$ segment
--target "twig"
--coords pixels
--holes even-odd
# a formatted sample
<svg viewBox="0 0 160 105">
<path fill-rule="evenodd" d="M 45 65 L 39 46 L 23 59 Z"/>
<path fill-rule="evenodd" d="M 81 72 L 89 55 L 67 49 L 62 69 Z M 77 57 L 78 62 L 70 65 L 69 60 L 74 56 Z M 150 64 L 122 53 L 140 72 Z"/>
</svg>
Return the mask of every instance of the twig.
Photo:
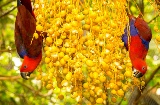
<svg viewBox="0 0 160 105">
<path fill-rule="evenodd" d="M 152 19 L 148 22 L 147 23 L 149 24 L 156 19 L 159 15 L 160 14 L 157 15 Z"/>
<path fill-rule="evenodd" d="M 17 49 L 15 48 L 11 49 L 1 49 L 0 52 L 8 52 L 15 51 Z"/>
<path fill-rule="evenodd" d="M 7 2 L 1 5 L 0 6 L 1 9 L 2 7 L 7 5 L 12 2 L 16 0 L 11 0 Z"/>
<path fill-rule="evenodd" d="M 0 80 L 15 80 L 21 78 L 21 76 L 0 76 Z"/>
<path fill-rule="evenodd" d="M 123 101 L 125 96 L 127 92 L 125 92 L 124 95 L 118 104 L 119 105 L 121 105 L 122 101 Z"/>
<path fill-rule="evenodd" d="M 141 99 L 145 96 L 147 95 L 145 94 L 147 94 L 153 89 L 160 84 L 159 83 L 159 82 L 151 88 L 149 89 L 138 98 L 138 101 L 137 99 L 135 103 L 138 103 L 140 100 Z"/>
<path fill-rule="evenodd" d="M 18 83 L 24 86 L 30 90 L 37 95 L 38 95 L 45 98 L 48 96 L 52 95 L 53 91 L 53 90 L 48 91 L 48 93 L 44 94 L 40 92 L 38 91 L 40 90 L 36 90 L 32 87 L 24 83 L 19 81 L 20 80 L 16 80 Z"/>
<path fill-rule="evenodd" d="M 144 15 L 144 1 L 143 0 L 139 0 L 138 6 L 140 10 L 141 15 Z"/>
<path fill-rule="evenodd" d="M 154 76 L 158 71 L 160 69 L 160 65 L 157 68 L 158 68 L 154 70 L 150 77 L 147 79 L 145 83 L 145 88 L 148 84 L 153 79 Z M 142 89 L 144 89 L 143 87 Z M 143 90 L 142 90 L 143 91 Z"/>
<path fill-rule="evenodd" d="M 0 16 L 0 18 L 1 18 L 7 15 L 15 9 L 18 7 L 13 7 L 13 8 Z"/>
<path fill-rule="evenodd" d="M 3 77 L 0 77 L 0 80 L 14 80 L 14 82 L 16 82 L 27 88 L 31 91 L 32 91 L 32 93 L 41 97 L 45 98 L 52 95 L 53 91 L 54 90 L 50 90 L 46 93 L 45 94 L 40 92 L 40 90 L 33 89 L 35 88 L 29 85 L 25 84 L 25 82 L 21 82 L 21 81 L 17 79 L 21 78 L 21 76 L 6 76 L 0 75 L 1 76 Z M 6 89 L 6 91 L 8 91 L 14 94 L 16 94 L 19 95 L 18 94 L 10 91 Z M 50 97 L 50 100 L 49 98 L 50 102 L 54 103 L 51 99 Z M 18 96 L 22 97 L 21 95 Z M 25 100 L 25 97 L 24 98 Z"/>
<path fill-rule="evenodd" d="M 28 85 L 24 83 L 19 81 L 19 78 L 20 80 L 21 76 L 6 76 L 0 75 L 0 80 L 13 80 L 17 81 L 17 82 L 30 90 L 37 95 L 41 96 L 42 97 L 46 97 L 52 95 L 53 91 L 53 90 L 48 91 L 48 93 L 44 94 L 40 92 L 38 92 L 40 91 L 33 88 L 33 87 Z"/>
<path fill-rule="evenodd" d="M 150 76 L 145 82 L 145 86 L 140 90 L 138 91 L 142 91 L 138 93 L 143 93 L 144 91 L 144 90 L 149 83 L 154 77 L 154 76 L 158 71 L 160 68 L 160 64 L 153 72 Z M 137 105 L 138 101 L 139 103 L 139 98 L 142 97 L 142 94 L 140 94 L 136 97 L 137 101 L 136 100 L 134 104 Z"/>
</svg>

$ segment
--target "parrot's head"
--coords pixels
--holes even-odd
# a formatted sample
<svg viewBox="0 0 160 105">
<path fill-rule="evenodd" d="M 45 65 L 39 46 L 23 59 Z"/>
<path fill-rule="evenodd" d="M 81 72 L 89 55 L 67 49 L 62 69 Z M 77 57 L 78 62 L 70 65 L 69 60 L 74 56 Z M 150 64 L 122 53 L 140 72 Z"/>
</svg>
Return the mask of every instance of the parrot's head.
<svg viewBox="0 0 160 105">
<path fill-rule="evenodd" d="M 37 67 L 40 62 L 42 57 L 42 53 L 40 54 L 39 55 L 39 56 L 35 58 L 31 58 L 27 56 L 24 56 L 24 59 L 22 64 L 20 68 L 20 73 L 22 77 L 22 78 L 27 79 L 29 78 L 31 74 Z"/>
<path fill-rule="evenodd" d="M 147 65 L 145 61 L 141 59 L 136 59 L 132 62 L 133 66 L 133 72 L 135 77 L 140 78 L 141 77 L 146 73 L 147 69 Z"/>
</svg>

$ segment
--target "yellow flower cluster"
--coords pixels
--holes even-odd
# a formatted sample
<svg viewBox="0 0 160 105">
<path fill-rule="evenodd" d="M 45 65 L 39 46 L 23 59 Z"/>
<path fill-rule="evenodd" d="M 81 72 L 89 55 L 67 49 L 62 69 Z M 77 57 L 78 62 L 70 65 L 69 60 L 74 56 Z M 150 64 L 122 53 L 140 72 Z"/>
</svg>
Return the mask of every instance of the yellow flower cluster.
<svg viewBox="0 0 160 105">
<path fill-rule="evenodd" d="M 35 0 L 34 10 L 36 17 L 37 21 L 37 25 L 36 30 L 39 31 L 47 32 L 47 36 L 44 41 L 44 49 L 45 55 L 46 71 L 38 70 L 39 74 L 37 77 L 37 79 L 42 81 L 42 85 L 49 89 L 53 89 L 55 94 L 56 102 L 60 102 L 67 103 L 67 99 L 71 100 L 73 103 L 91 105 L 101 105 L 106 104 L 106 101 L 116 103 L 118 98 L 124 97 L 126 91 L 128 91 L 128 87 L 135 85 L 140 86 L 141 82 L 140 80 L 133 77 L 132 74 L 132 65 L 129 58 L 128 54 L 121 39 L 122 34 L 124 33 L 124 29 L 128 21 L 127 16 L 125 9 L 126 1 L 124 0 L 58 0 Z M 36 33 L 34 37 L 38 37 Z"/>
<path fill-rule="evenodd" d="M 160 51 L 160 35 L 157 34 L 155 38 L 155 44 L 156 44 L 159 51 Z M 158 28 L 158 27 L 157 23 L 153 28 L 156 33 L 159 33 L 160 31 Z"/>
</svg>

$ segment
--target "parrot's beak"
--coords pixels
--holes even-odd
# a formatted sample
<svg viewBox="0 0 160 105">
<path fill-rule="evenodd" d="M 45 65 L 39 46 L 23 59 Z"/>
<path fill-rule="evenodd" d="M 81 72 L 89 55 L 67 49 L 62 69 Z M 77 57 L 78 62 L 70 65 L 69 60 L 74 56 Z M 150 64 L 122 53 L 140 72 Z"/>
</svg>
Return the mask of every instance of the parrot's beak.
<svg viewBox="0 0 160 105">
<path fill-rule="evenodd" d="M 22 72 L 20 73 L 22 78 L 27 80 L 28 79 L 29 79 L 32 72 Z"/>
<path fill-rule="evenodd" d="M 133 71 L 133 75 L 137 78 L 139 78 L 143 76 L 143 74 L 134 68 Z"/>
</svg>

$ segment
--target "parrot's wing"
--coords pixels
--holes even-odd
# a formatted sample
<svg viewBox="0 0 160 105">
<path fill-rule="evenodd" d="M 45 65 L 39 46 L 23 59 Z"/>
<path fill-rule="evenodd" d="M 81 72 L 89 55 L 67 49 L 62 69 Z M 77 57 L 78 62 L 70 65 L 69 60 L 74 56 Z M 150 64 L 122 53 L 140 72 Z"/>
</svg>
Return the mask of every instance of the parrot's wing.
<svg viewBox="0 0 160 105">
<path fill-rule="evenodd" d="M 134 24 L 137 29 L 138 29 L 138 34 L 139 32 L 140 37 L 149 42 L 150 42 L 150 41 L 152 37 L 152 33 L 150 28 L 146 22 L 142 19 L 138 17 L 135 22 L 135 24 Z"/>
<path fill-rule="evenodd" d="M 24 58 L 25 55 L 27 55 L 26 49 L 25 49 L 22 37 L 20 33 L 20 30 L 18 26 L 18 21 L 20 17 L 17 15 L 15 25 L 15 31 L 14 36 L 15 34 L 14 38 L 15 36 L 15 42 L 16 48 L 18 53 L 21 58 Z"/>
<path fill-rule="evenodd" d="M 128 37 L 127 32 L 127 28 L 123 31 L 125 32 L 122 36 L 122 41 L 123 41 L 126 48 L 128 51 Z"/>
<path fill-rule="evenodd" d="M 144 44 L 147 50 L 149 49 L 149 43 L 152 37 L 152 35 L 151 30 L 146 22 L 142 19 L 138 17 L 136 20 L 134 26 L 135 24 L 135 26 L 138 30 L 138 32 L 143 44 Z"/>
<path fill-rule="evenodd" d="M 22 41 L 23 44 L 25 49 L 26 49 L 27 55 L 27 56 L 32 57 L 36 57 L 41 53 L 42 45 L 42 38 L 40 35 L 38 39 L 34 39 L 32 40 L 33 36 L 34 33 L 36 29 L 36 21 L 35 19 L 30 12 L 26 9 L 24 5 L 20 5 L 19 7 L 18 5 L 18 12 L 16 21 L 19 28 L 19 33 L 21 37 Z M 32 43 L 30 42 L 32 41 Z"/>
<path fill-rule="evenodd" d="M 17 4 L 19 1 L 19 5 L 16 6 L 20 6 L 20 4 L 25 6 L 27 10 L 31 13 L 34 18 L 35 18 L 35 17 L 34 13 L 32 9 L 31 0 L 17 0 Z"/>
<path fill-rule="evenodd" d="M 138 31 L 134 25 L 135 23 L 135 17 L 134 17 L 130 15 L 129 18 L 129 27 L 126 26 L 125 31 L 124 29 L 124 34 L 122 36 L 122 41 L 123 41 L 126 48 L 128 51 L 128 34 L 129 36 L 128 31 L 130 31 L 130 36 L 138 36 Z"/>
<path fill-rule="evenodd" d="M 129 21 L 130 25 L 129 23 L 130 29 L 129 28 L 130 32 L 130 35 L 133 36 L 137 36 L 138 35 L 138 31 L 136 27 L 135 26 L 135 22 L 136 18 L 132 16 L 129 16 Z"/>
<path fill-rule="evenodd" d="M 147 41 L 141 37 L 140 37 L 142 41 L 143 44 L 148 51 L 149 48 L 149 41 Z"/>
<path fill-rule="evenodd" d="M 28 54 L 27 53 L 24 43 L 24 40 L 22 34 L 23 32 L 24 34 L 25 29 L 21 28 L 23 27 L 22 21 L 23 17 L 21 16 L 21 12 L 18 11 L 16 18 L 15 25 L 15 34 L 14 32 L 15 42 L 16 48 L 18 53 L 21 58 L 25 58 L 23 57 Z M 19 9 L 20 11 L 21 9 L 24 10 L 23 8 L 25 7 L 21 6 L 22 5 L 20 0 L 17 0 L 17 6 Z"/>
</svg>

